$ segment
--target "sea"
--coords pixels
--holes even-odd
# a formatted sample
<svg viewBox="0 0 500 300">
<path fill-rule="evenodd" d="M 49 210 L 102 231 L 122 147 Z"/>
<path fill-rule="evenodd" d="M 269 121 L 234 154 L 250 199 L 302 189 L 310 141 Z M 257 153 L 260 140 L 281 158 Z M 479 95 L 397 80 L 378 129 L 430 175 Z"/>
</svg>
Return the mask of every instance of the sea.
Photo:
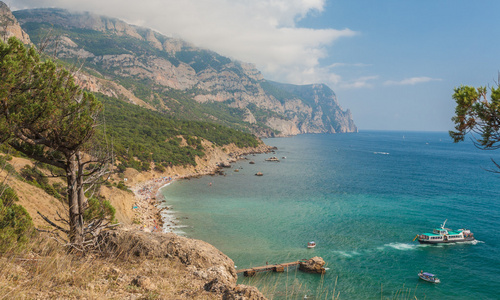
<svg viewBox="0 0 500 300">
<path fill-rule="evenodd" d="M 257 286 L 269 299 L 500 299 L 500 174 L 491 171 L 496 169 L 491 159 L 500 158 L 500 151 L 487 151 L 476 148 L 471 137 L 460 143 L 453 143 L 447 132 L 413 132 L 362 131 L 351 134 L 308 134 L 285 138 L 264 139 L 265 144 L 278 147 L 275 153 L 249 155 L 225 170 L 226 175 L 210 176 L 175 181 L 161 190 L 169 209 L 164 218 L 175 218 L 178 225 L 171 229 L 181 235 L 203 240 L 213 245 L 232 259 L 238 269 L 288 262 L 320 256 L 325 260 L 328 269 L 325 275 L 303 273 L 294 268 L 284 273 L 267 272 L 251 277 L 239 276 L 238 283 Z M 446 228 L 456 229 L 465 228 L 474 232 L 477 241 L 454 244 L 422 245 L 413 240 L 418 233 L 431 232 L 446 221 Z M 424 282 L 416 276 L 421 270 L 435 274 L 441 281 L 440 285 Z M 280 162 L 265 162 L 270 156 L 277 156 Z M 306 248 L 309 241 L 317 242 L 316 249 Z M 264 176 L 254 176 L 261 171 Z"/>
</svg>

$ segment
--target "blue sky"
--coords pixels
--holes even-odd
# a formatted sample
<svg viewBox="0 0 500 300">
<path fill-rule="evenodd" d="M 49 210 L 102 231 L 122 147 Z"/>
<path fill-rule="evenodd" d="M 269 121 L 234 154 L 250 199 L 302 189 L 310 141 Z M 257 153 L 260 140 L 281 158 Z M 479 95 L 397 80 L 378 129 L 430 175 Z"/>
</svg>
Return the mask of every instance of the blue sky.
<svg viewBox="0 0 500 300">
<path fill-rule="evenodd" d="M 359 33 L 355 36 L 337 41 L 328 48 L 329 56 L 320 62 L 324 64 L 345 63 L 331 71 L 339 73 L 347 83 L 360 84 L 359 88 L 344 86 L 340 84 L 334 88 L 341 103 L 352 110 L 355 121 L 361 129 L 424 130 L 450 130 L 453 126 L 450 120 L 454 112 L 453 88 L 462 84 L 475 86 L 495 84 L 500 65 L 499 45 L 500 31 L 495 23 L 500 7 L 500 1 L 327 1 L 322 13 L 313 14 L 299 22 L 300 26 L 319 28 L 348 28 Z M 362 78 L 367 78 L 362 87 Z"/>
<path fill-rule="evenodd" d="M 267 79 L 297 84 L 325 83 L 334 90 L 342 107 L 351 110 L 355 122 L 360 129 L 392 130 L 445 131 L 454 128 L 450 119 L 454 113 L 453 89 L 463 84 L 475 86 L 495 84 L 500 66 L 499 45 L 500 29 L 496 22 L 500 8 L 500 1 L 431 0 L 427 1 L 383 0 L 343 1 L 323 0 L 113 0 L 6 0 L 13 10 L 37 7 L 56 7 L 93 12 L 122 19 L 130 23 L 152 28 L 166 35 L 182 38 L 198 46 L 210 49 L 232 58 L 255 64 Z"/>
</svg>

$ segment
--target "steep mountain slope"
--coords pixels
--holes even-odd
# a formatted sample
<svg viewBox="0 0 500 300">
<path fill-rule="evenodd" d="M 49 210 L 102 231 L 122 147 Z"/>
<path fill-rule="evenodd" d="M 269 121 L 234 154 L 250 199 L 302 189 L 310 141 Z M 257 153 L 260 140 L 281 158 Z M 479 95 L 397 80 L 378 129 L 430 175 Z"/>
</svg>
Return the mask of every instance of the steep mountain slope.
<svg viewBox="0 0 500 300">
<path fill-rule="evenodd" d="M 9 38 L 13 36 L 21 40 L 25 44 L 30 44 L 31 42 L 28 34 L 23 31 L 20 26 L 16 19 L 13 15 L 8 6 L 4 3 L 0 1 L 0 24 L 1 40 L 5 41 Z"/>
<path fill-rule="evenodd" d="M 34 43 L 43 47 L 45 51 L 74 64 L 83 64 L 86 75 L 80 75 L 81 84 L 92 91 L 98 92 L 159 111 L 175 118 L 210 121 L 254 133 L 260 136 L 281 136 L 305 133 L 322 133 L 357 132 L 349 111 L 343 111 L 338 103 L 334 92 L 325 85 L 312 85 L 300 86 L 276 83 L 265 80 L 260 72 L 252 65 L 232 60 L 211 51 L 195 47 L 181 40 L 167 37 L 151 30 L 130 25 L 119 20 L 86 13 L 73 13 L 58 9 L 38 9 L 13 12 L 22 27 L 30 36 Z"/>
</svg>

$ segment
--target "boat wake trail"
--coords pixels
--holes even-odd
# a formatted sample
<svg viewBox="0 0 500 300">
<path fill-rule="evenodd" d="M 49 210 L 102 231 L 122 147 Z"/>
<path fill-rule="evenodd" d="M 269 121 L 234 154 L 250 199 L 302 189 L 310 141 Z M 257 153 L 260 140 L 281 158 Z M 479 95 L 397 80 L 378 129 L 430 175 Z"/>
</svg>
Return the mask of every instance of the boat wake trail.
<svg viewBox="0 0 500 300">
<path fill-rule="evenodd" d="M 360 255 L 362 254 L 356 251 L 349 251 L 351 252 L 343 251 L 333 251 L 336 253 L 340 255 L 341 256 L 351 258 L 351 257 Z"/>
<path fill-rule="evenodd" d="M 474 240 L 470 241 L 466 241 L 461 243 L 467 244 L 478 245 L 476 244 L 485 243 L 482 241 L 477 240 Z"/>
<path fill-rule="evenodd" d="M 385 244 L 384 247 L 388 247 L 403 251 L 407 251 L 419 249 L 420 245 L 407 243 L 388 243 L 390 244 Z M 383 249 L 382 247 L 378 249 Z"/>
</svg>

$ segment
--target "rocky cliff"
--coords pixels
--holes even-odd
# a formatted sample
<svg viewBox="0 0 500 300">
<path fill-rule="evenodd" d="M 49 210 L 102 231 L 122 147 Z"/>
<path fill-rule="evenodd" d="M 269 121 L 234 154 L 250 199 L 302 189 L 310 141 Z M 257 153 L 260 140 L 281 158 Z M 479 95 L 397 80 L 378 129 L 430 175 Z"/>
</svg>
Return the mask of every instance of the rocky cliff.
<svg viewBox="0 0 500 300">
<path fill-rule="evenodd" d="M 5 41 L 9 39 L 9 38 L 13 36 L 19 39 L 25 44 L 31 44 L 29 36 L 22 29 L 16 19 L 13 15 L 8 6 L 4 3 L 0 1 L 0 34 L 2 40 Z"/>
<path fill-rule="evenodd" d="M 83 62 L 88 73 L 82 81 L 90 90 L 116 96 L 124 96 L 128 101 L 160 111 L 172 116 L 196 120 L 209 120 L 244 130 L 249 130 L 260 136 L 284 136 L 305 133 L 340 133 L 357 131 L 349 111 L 344 111 L 339 104 L 333 91 L 323 84 L 302 86 L 282 84 L 267 81 L 253 65 L 233 60 L 211 51 L 195 47 L 179 39 L 170 38 L 151 30 L 130 25 L 120 20 L 84 13 L 73 13 L 58 9 L 38 9 L 13 12 L 20 24 L 30 35 L 36 45 L 50 31 L 53 35 L 53 43 L 46 46 L 46 51 L 71 62 Z M 115 82 L 115 86 L 104 84 L 104 80 Z M 124 89 L 130 92 L 128 97 Z"/>
</svg>

